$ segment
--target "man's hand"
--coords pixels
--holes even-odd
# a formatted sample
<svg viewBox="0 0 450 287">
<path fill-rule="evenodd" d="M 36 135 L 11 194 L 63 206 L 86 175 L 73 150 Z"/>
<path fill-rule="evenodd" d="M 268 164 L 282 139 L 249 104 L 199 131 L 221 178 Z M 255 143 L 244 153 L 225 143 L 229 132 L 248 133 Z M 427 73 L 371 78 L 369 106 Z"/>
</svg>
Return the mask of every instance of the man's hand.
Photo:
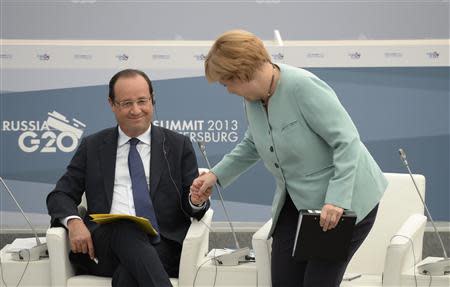
<svg viewBox="0 0 450 287">
<path fill-rule="evenodd" d="M 68 221 L 67 226 L 69 230 L 69 238 L 71 249 L 74 253 L 82 253 L 86 254 L 88 253 L 91 259 L 95 261 L 95 255 L 94 248 L 90 232 L 82 220 L 77 218 L 73 218 Z"/>
<path fill-rule="evenodd" d="M 207 191 L 203 193 L 195 192 L 190 192 L 190 198 L 191 202 L 195 205 L 200 206 L 209 199 L 210 196 L 212 192 L 212 187 L 211 187 L 206 190 Z"/>
<path fill-rule="evenodd" d="M 203 204 L 210 196 L 212 192 L 212 188 L 217 181 L 217 178 L 215 174 L 211 172 L 206 172 L 208 173 L 201 173 L 200 176 L 195 179 L 192 184 L 190 188 L 190 192 L 191 200 L 193 204 L 197 204 L 196 202 Z"/>
<path fill-rule="evenodd" d="M 339 221 L 342 215 L 344 210 L 342 208 L 335 206 L 331 204 L 325 204 L 322 209 L 321 211 L 320 220 L 320 226 L 322 227 L 323 231 L 326 231 L 335 228 Z"/>
</svg>

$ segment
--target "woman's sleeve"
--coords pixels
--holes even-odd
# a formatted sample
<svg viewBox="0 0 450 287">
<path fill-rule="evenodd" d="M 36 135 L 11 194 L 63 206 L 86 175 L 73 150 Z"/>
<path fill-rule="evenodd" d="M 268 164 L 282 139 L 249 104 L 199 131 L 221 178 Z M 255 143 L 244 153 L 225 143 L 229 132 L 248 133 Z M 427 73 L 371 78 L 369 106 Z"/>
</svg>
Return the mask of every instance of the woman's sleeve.
<svg viewBox="0 0 450 287">
<path fill-rule="evenodd" d="M 234 148 L 230 153 L 226 154 L 223 158 L 218 164 L 213 167 L 211 171 L 216 175 L 221 186 L 225 187 L 229 185 L 233 182 L 243 173 L 256 163 L 260 158 L 253 141 L 253 138 L 249 129 L 248 128 L 242 141 L 237 145 Z"/>
</svg>

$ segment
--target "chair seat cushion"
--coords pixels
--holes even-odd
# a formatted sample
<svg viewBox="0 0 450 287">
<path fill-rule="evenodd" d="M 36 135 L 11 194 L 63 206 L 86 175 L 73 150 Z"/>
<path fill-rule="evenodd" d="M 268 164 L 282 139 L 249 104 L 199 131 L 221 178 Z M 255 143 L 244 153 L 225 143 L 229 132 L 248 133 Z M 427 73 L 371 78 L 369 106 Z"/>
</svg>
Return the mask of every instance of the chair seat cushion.
<svg viewBox="0 0 450 287">
<path fill-rule="evenodd" d="M 82 287 L 80 286 L 93 287 L 111 287 L 111 277 L 104 277 L 89 275 L 78 275 L 80 276 L 76 276 L 70 277 L 67 281 L 67 287 L 77 286 Z"/>
<path fill-rule="evenodd" d="M 111 287 L 111 278 L 109 277 L 104 277 L 89 275 L 78 275 L 80 276 L 76 276 L 70 277 L 67 281 L 67 287 Z M 178 286 L 178 279 L 174 278 L 170 278 L 170 280 L 173 286 Z"/>
</svg>

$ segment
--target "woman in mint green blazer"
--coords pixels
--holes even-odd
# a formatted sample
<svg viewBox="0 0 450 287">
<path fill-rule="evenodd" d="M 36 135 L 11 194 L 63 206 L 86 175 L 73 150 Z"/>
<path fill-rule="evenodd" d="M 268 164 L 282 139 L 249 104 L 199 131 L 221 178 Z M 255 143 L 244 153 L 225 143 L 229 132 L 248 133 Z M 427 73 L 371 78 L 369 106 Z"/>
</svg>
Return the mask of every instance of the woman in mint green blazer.
<svg viewBox="0 0 450 287">
<path fill-rule="evenodd" d="M 276 181 L 276 189 L 272 206 L 273 225 L 270 233 L 273 238 L 272 251 L 272 285 L 282 287 L 297 286 L 339 286 L 348 263 L 371 229 L 376 215 L 378 204 L 387 184 L 382 172 L 360 139 L 355 126 L 332 89 L 315 75 L 305 70 L 282 64 L 273 64 L 261 40 L 251 33 L 240 30 L 233 30 L 223 34 L 215 41 L 205 61 L 205 71 L 208 81 L 221 83 L 232 93 L 245 98 L 245 108 L 249 124 L 243 140 L 209 172 L 197 178 L 191 187 L 191 196 L 196 197 L 218 181 L 225 188 L 261 158 Z M 356 212 L 357 220 L 347 261 L 323 261 L 319 260 L 297 261 L 291 257 L 299 209 L 321 209 L 320 225 L 324 231 L 335 228 L 344 210 Z"/>
</svg>

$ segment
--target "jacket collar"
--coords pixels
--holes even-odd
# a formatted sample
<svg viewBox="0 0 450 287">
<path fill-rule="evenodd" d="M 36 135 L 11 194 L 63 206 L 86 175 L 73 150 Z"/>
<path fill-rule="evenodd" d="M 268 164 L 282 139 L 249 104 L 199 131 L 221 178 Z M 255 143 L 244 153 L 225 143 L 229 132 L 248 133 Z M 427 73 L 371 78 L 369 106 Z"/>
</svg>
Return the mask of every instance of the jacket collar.
<svg viewBox="0 0 450 287">
<path fill-rule="evenodd" d="M 166 135 L 163 129 L 159 127 L 152 125 L 151 132 L 151 148 L 150 171 L 150 193 L 153 197 L 156 191 L 157 191 L 157 187 L 162 174 L 162 171 L 167 168 L 168 161 L 167 156 L 169 155 L 170 147 L 167 142 Z"/>
<path fill-rule="evenodd" d="M 103 140 L 103 143 L 99 146 L 100 164 L 101 170 L 103 177 L 104 185 L 109 208 L 112 203 L 113 194 L 114 186 L 115 170 L 116 162 L 117 146 L 118 136 L 118 131 L 117 127 L 109 129 Z"/>
</svg>

